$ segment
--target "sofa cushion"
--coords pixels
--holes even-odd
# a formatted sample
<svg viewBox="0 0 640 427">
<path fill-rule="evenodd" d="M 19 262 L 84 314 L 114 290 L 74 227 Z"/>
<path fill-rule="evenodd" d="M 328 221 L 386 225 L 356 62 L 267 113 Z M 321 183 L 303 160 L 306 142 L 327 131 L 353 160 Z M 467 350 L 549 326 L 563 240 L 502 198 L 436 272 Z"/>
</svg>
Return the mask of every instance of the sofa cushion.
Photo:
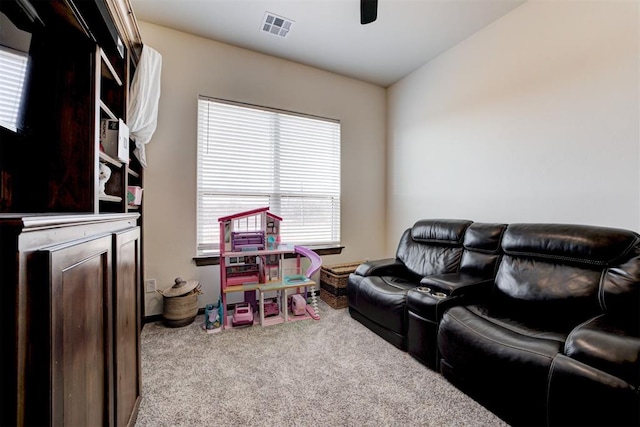
<svg viewBox="0 0 640 427">
<path fill-rule="evenodd" d="M 502 249 L 506 254 L 530 257 L 540 259 L 555 259 L 562 263 L 574 263 L 606 266 L 623 256 L 637 243 L 638 235 L 631 231 L 612 228 L 582 225 L 560 224 L 510 224 L 505 233 L 502 240 Z"/>
<path fill-rule="evenodd" d="M 491 304 L 510 308 L 513 313 L 519 313 L 519 318 L 538 319 L 540 326 L 547 325 L 568 330 L 582 322 L 603 312 L 605 294 L 613 304 L 628 304 L 629 288 L 633 288 L 640 273 L 637 260 L 632 260 L 631 265 L 621 267 L 617 264 L 627 262 L 637 248 L 638 235 L 632 231 L 601 227 L 578 225 L 544 224 L 512 224 L 507 227 L 502 240 L 502 248 L 505 253 L 496 276 L 495 291 Z M 624 295 L 619 298 L 615 297 L 616 292 Z"/>
<path fill-rule="evenodd" d="M 438 219 L 430 219 L 417 221 L 411 229 L 411 237 L 413 241 L 424 243 L 431 243 L 447 245 L 458 245 L 462 244 L 467 229 L 472 223 L 472 221 L 466 220 Z"/>
<path fill-rule="evenodd" d="M 361 314 L 378 324 L 398 334 L 404 335 L 406 330 L 405 309 L 406 294 L 408 289 L 412 289 L 419 284 L 401 278 L 389 276 L 372 276 L 363 278 L 360 283 L 357 296 L 357 307 L 355 307 Z"/>
<path fill-rule="evenodd" d="M 469 306 L 454 306 L 445 312 L 438 331 L 438 348 L 441 355 L 441 371 L 447 379 L 509 423 L 522 424 L 524 420 L 532 425 L 544 425 L 546 416 L 546 394 L 548 373 L 554 356 L 561 351 L 565 335 L 560 331 L 538 329 L 523 322 L 519 319 L 501 315 L 495 312 L 489 313 L 483 306 L 471 305 Z"/>
<path fill-rule="evenodd" d="M 415 223 L 411 229 L 406 230 L 399 242 L 396 257 L 405 264 L 408 270 L 415 275 L 420 277 L 458 271 L 463 250 L 462 245 L 465 231 L 473 221 L 461 220 L 422 220 Z"/>
<path fill-rule="evenodd" d="M 466 249 L 481 251 L 491 253 L 496 253 L 500 251 L 502 236 L 507 226 L 506 224 L 501 224 L 481 223 L 475 222 L 468 227 L 465 234 L 463 244 Z"/>
<path fill-rule="evenodd" d="M 640 324 L 640 242 L 629 253 L 629 259 L 617 265 L 607 269 L 603 282 L 601 295 L 603 308 L 608 315 L 618 318 L 622 321 L 628 322 L 636 325 Z"/>
<path fill-rule="evenodd" d="M 552 329 L 542 329 L 537 326 L 537 322 L 527 322 L 519 317 L 512 317 L 509 313 L 490 310 L 484 305 L 453 306 L 445 314 L 449 328 L 457 329 L 462 326 L 467 338 L 472 338 L 469 345 L 473 347 L 477 345 L 479 350 L 483 353 L 487 350 L 481 348 L 484 341 L 492 351 L 504 351 L 494 344 L 502 344 L 515 351 L 523 351 L 525 359 L 528 352 L 534 357 L 540 356 L 550 361 L 556 353 L 561 352 L 568 333 L 562 330 Z M 465 360 L 471 355 L 467 354 L 452 354 L 452 361 L 459 357 Z M 470 347 L 468 351 L 474 351 Z"/>
<path fill-rule="evenodd" d="M 493 278 L 496 274 L 497 264 L 500 258 L 501 250 L 501 240 L 507 224 L 473 223 L 468 227 L 464 238 L 463 245 L 464 249 L 461 261 L 460 271 L 480 276 Z"/>
<path fill-rule="evenodd" d="M 517 257 L 506 255 L 502 260 L 496 277 L 494 291 L 489 304 L 493 307 L 499 307 L 512 313 L 516 319 L 526 319 L 537 323 L 539 328 L 558 328 L 568 332 L 580 322 L 597 315 L 601 312 L 598 293 L 602 272 L 572 265 L 562 265 L 552 262 L 523 257 Z"/>
</svg>

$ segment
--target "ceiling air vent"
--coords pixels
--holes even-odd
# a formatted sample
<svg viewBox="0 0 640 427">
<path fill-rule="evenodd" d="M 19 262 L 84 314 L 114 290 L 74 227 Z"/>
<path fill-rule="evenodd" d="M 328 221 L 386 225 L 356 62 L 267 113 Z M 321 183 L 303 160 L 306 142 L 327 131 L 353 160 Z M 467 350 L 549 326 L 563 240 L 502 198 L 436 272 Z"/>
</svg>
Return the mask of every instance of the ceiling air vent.
<svg viewBox="0 0 640 427">
<path fill-rule="evenodd" d="M 270 34 L 282 37 L 286 37 L 290 31 L 294 21 L 283 17 L 281 17 L 269 12 L 266 12 L 262 23 L 261 30 Z"/>
</svg>

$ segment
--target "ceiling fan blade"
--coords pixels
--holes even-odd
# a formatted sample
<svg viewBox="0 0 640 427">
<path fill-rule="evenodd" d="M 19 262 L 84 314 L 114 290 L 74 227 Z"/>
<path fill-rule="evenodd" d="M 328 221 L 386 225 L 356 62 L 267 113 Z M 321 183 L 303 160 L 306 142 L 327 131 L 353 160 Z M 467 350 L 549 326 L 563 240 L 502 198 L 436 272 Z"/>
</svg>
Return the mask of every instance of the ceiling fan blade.
<svg viewBox="0 0 640 427">
<path fill-rule="evenodd" d="M 361 0 L 360 6 L 361 12 L 361 24 L 367 24 L 372 22 L 377 19 L 377 12 L 378 0 Z"/>
</svg>

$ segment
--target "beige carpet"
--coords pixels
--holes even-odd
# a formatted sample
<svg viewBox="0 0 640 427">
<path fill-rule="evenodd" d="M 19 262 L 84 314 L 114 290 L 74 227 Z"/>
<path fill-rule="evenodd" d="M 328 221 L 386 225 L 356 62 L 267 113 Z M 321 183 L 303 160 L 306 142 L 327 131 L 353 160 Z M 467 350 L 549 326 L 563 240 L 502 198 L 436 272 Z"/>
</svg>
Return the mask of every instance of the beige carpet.
<svg viewBox="0 0 640 427">
<path fill-rule="evenodd" d="M 217 334 L 207 334 L 200 328 L 204 316 L 198 316 L 193 324 L 180 328 L 167 328 L 159 322 L 145 325 L 142 334 L 142 400 L 136 426 L 236 426 L 240 425 L 267 426 L 505 426 L 504 422 L 459 391 L 441 376 L 422 365 L 406 353 L 394 347 L 350 317 L 347 309 L 335 310 L 320 300 L 321 321 L 300 321 L 266 327 L 254 326 L 243 329 L 223 331 Z"/>
</svg>

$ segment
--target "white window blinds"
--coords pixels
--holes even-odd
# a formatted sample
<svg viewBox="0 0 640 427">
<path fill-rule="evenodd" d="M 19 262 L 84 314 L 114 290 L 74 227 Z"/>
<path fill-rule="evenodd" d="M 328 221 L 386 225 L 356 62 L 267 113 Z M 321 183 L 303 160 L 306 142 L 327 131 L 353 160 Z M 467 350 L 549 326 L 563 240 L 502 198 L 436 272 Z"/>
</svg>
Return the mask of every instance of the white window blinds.
<svg viewBox="0 0 640 427">
<path fill-rule="evenodd" d="M 18 114 L 22 97 L 23 87 L 28 59 L 27 54 L 9 49 L 4 47 L 0 47 L 0 74 L 3 78 L 0 82 L 0 123 L 5 127 L 15 131 L 17 130 L 17 124 Z"/>
<path fill-rule="evenodd" d="M 198 159 L 197 182 L 198 200 L 197 237 L 199 254 L 216 253 L 219 249 L 219 228 L 217 218 L 269 205 L 271 212 L 282 217 L 281 238 L 283 243 L 307 245 L 340 244 L 340 125 L 338 121 L 201 97 L 198 101 Z"/>
</svg>

